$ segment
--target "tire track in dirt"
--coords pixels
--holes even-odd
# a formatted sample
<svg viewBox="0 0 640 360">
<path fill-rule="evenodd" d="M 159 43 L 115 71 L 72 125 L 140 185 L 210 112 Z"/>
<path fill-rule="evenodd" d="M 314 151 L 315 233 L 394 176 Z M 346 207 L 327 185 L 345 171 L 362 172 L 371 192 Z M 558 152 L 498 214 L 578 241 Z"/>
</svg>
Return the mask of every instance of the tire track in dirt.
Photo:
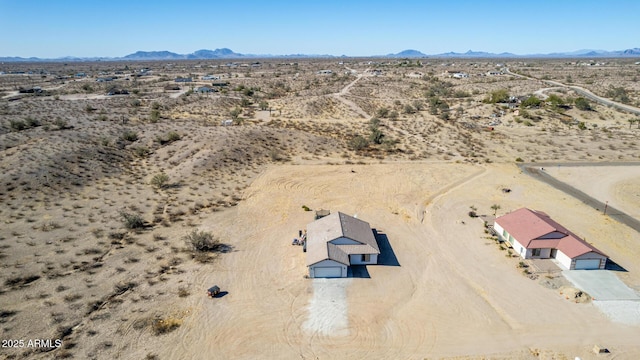
<svg viewBox="0 0 640 360">
<path fill-rule="evenodd" d="M 487 169 L 483 167 L 480 170 L 464 178 L 454 182 L 451 184 L 439 190 L 430 196 L 424 201 L 420 205 L 416 210 L 416 216 L 423 224 L 427 208 L 431 204 L 452 191 L 476 179 L 485 173 Z"/>
</svg>

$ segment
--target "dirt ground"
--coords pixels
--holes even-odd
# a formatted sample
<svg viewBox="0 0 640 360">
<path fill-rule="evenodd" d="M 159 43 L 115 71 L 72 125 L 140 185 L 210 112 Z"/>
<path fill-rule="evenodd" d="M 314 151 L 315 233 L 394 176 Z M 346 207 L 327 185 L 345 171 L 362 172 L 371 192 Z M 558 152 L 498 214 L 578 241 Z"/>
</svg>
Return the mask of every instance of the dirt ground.
<svg viewBox="0 0 640 360">
<path fill-rule="evenodd" d="M 561 98 L 563 103 L 516 109 L 514 104 L 485 101 L 496 90 L 522 99 L 549 86 L 540 81 L 507 75 L 487 76 L 497 66 L 494 60 L 435 61 L 311 59 L 297 62 L 272 58 L 256 68 L 221 61 L 147 62 L 50 64 L 2 64 L 0 83 L 0 324 L 2 339 L 64 339 L 59 349 L 0 348 L 0 359 L 347 359 L 569 359 L 640 359 L 640 325 L 625 324 L 602 312 L 547 263 L 520 260 L 486 234 L 481 221 L 468 215 L 472 206 L 482 215 L 500 215 L 524 206 L 543 211 L 603 251 L 627 271 L 616 275 L 635 291 L 640 291 L 639 235 L 596 210 L 520 172 L 517 162 L 630 162 L 639 159 L 635 116 L 594 103 L 589 111 L 574 107 L 575 92 L 565 89 L 543 91 Z M 290 242 L 314 217 L 305 207 L 355 214 L 377 230 L 385 246 L 380 265 L 370 266 L 349 279 L 306 279 L 305 253 Z M 637 167 L 555 169 L 548 166 L 550 174 L 637 217 L 640 177 Z M 575 83 L 606 97 L 608 86 L 634 65 L 628 61 L 613 61 L 593 77 L 574 64 L 540 60 L 529 64 L 510 62 L 510 70 L 564 82 L 570 73 Z M 193 230 L 208 232 L 224 245 L 215 253 L 193 251 L 185 239 Z M 175 77 L 200 77 L 214 73 L 223 83 L 215 94 L 198 94 L 194 88 L 212 83 L 199 80 L 176 88 Z M 206 289 L 216 283 L 224 291 L 218 298 L 206 298 Z M 630 105 L 638 105 L 636 87 L 626 82 Z M 612 355 L 595 355 L 591 350 L 595 344 L 607 347 Z M 470 73 L 467 79 L 450 78 L 453 69 Z M 111 89 L 127 89 L 128 95 L 106 96 Z M 118 78 L 106 84 L 95 81 L 105 74 Z M 37 85 L 43 93 L 20 93 Z M 333 75 L 317 75 L 319 69 L 332 69 Z M 220 123 L 233 118 L 231 127 Z M 131 218 L 141 221 L 129 228 Z"/>
<path fill-rule="evenodd" d="M 292 166 L 272 168 L 264 173 L 247 189 L 246 198 L 236 209 L 222 213 L 203 222 L 203 226 L 219 232 L 227 230 L 224 237 L 235 249 L 212 265 L 194 271 L 190 277 L 194 288 L 204 289 L 215 282 L 230 293 L 217 300 L 195 295 L 181 305 L 191 310 L 180 328 L 161 339 L 150 338 L 122 351 L 121 356 L 142 355 L 153 350 L 170 358 L 210 358 L 214 352 L 218 358 L 442 358 L 476 354 L 492 354 L 497 358 L 545 358 L 534 354 L 553 354 L 546 358 L 597 358 L 590 351 L 594 344 L 604 344 L 618 357 L 631 359 L 640 354 L 637 340 L 640 328 L 614 323 L 589 303 L 577 303 L 567 300 L 560 290 L 548 288 L 522 274 L 517 259 L 510 257 L 483 233 L 481 222 L 466 215 L 471 204 L 488 213 L 491 203 L 500 203 L 504 212 L 525 205 L 549 210 L 550 215 L 587 236 L 602 232 L 630 238 L 636 236 L 620 225 L 607 223 L 601 215 L 519 173 L 514 165 L 479 166 L 425 163 L 421 164 L 387 164 L 352 166 Z M 343 211 L 365 220 L 387 236 L 399 265 L 368 266 L 370 277 L 341 280 L 340 288 L 346 291 L 346 304 L 335 304 L 338 311 L 347 311 L 347 327 L 330 334 L 322 324 L 315 328 L 309 323 L 318 307 L 311 302 L 316 291 L 326 291 L 333 294 L 331 302 L 345 299 L 323 285 L 327 280 L 305 280 L 304 255 L 299 247 L 289 245 L 298 230 L 312 219 L 312 214 L 301 209 L 301 205 Z M 615 258 L 633 274 L 627 280 L 638 288 L 640 280 L 634 259 L 620 256 Z M 593 242 L 606 251 L 612 251 L 613 235 Z M 504 194 L 499 189 L 505 185 L 514 186 L 511 194 Z M 636 244 L 627 251 L 638 255 L 640 247 Z M 239 222 L 246 224 L 240 228 L 231 225 Z M 327 309 L 326 317 L 337 316 Z M 566 215 L 568 208 L 575 213 L 571 216 Z"/>
<path fill-rule="evenodd" d="M 640 218 L 640 168 L 636 167 L 596 166 L 562 166 L 558 167 L 550 167 L 545 169 L 549 174 L 589 194 L 600 201 L 605 202 L 635 218 Z M 586 181 L 583 179 L 593 179 L 593 181 Z"/>
</svg>

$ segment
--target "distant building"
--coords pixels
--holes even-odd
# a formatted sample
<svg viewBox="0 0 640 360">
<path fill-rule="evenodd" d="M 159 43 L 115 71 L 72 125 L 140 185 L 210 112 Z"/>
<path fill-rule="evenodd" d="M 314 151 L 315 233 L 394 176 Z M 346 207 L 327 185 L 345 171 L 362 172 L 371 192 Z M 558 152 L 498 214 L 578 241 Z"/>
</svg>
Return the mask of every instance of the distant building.
<svg viewBox="0 0 640 360">
<path fill-rule="evenodd" d="M 452 73 L 451 77 L 460 79 L 463 78 L 468 78 L 469 76 L 469 74 L 462 72 Z"/>
<path fill-rule="evenodd" d="M 208 86 L 203 86 L 195 89 L 195 92 L 202 93 L 211 93 L 216 91 L 218 91 L 213 88 Z"/>
<path fill-rule="evenodd" d="M 324 69 L 326 70 L 321 70 L 317 71 L 317 74 L 322 75 L 328 75 L 332 74 L 332 70 L 328 70 Z"/>
<path fill-rule="evenodd" d="M 183 78 L 184 77 L 179 77 L 175 79 L 175 82 L 180 82 L 178 83 L 182 82 L 184 83 L 188 82 L 192 82 L 193 81 L 191 77 Z"/>
<path fill-rule="evenodd" d="M 218 76 L 210 75 L 206 75 L 201 77 L 201 80 L 218 80 L 221 78 Z"/>
</svg>

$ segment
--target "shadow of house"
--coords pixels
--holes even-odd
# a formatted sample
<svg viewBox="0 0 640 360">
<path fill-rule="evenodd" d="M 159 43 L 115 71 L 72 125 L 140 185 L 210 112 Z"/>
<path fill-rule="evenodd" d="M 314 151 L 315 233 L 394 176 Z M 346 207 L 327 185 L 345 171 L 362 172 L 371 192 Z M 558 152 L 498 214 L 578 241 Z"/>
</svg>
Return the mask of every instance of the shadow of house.
<svg viewBox="0 0 640 360">
<path fill-rule="evenodd" d="M 622 272 L 628 272 L 626 269 L 612 260 L 611 259 L 607 259 L 607 262 L 604 269 L 606 270 Z"/>
<path fill-rule="evenodd" d="M 372 230 L 377 241 L 380 252 L 377 264 L 385 266 L 401 266 L 390 243 L 388 238 L 386 234 L 378 231 L 376 228 Z"/>
<path fill-rule="evenodd" d="M 352 265 L 348 267 L 347 273 L 347 277 L 350 278 L 371 278 L 371 277 L 367 269 L 367 265 Z"/>
</svg>

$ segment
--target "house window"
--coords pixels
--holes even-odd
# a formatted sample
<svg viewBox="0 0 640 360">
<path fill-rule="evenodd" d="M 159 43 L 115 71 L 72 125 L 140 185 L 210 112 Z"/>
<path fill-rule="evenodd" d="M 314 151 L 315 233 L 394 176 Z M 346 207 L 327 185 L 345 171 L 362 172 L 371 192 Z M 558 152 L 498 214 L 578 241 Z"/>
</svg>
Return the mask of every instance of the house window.
<svg viewBox="0 0 640 360">
<path fill-rule="evenodd" d="M 532 249 L 532 256 L 540 256 L 541 250 L 542 249 L 537 248 L 539 249 Z"/>
<path fill-rule="evenodd" d="M 363 262 L 369 262 L 370 260 L 370 254 L 363 254 L 361 260 Z"/>
</svg>

